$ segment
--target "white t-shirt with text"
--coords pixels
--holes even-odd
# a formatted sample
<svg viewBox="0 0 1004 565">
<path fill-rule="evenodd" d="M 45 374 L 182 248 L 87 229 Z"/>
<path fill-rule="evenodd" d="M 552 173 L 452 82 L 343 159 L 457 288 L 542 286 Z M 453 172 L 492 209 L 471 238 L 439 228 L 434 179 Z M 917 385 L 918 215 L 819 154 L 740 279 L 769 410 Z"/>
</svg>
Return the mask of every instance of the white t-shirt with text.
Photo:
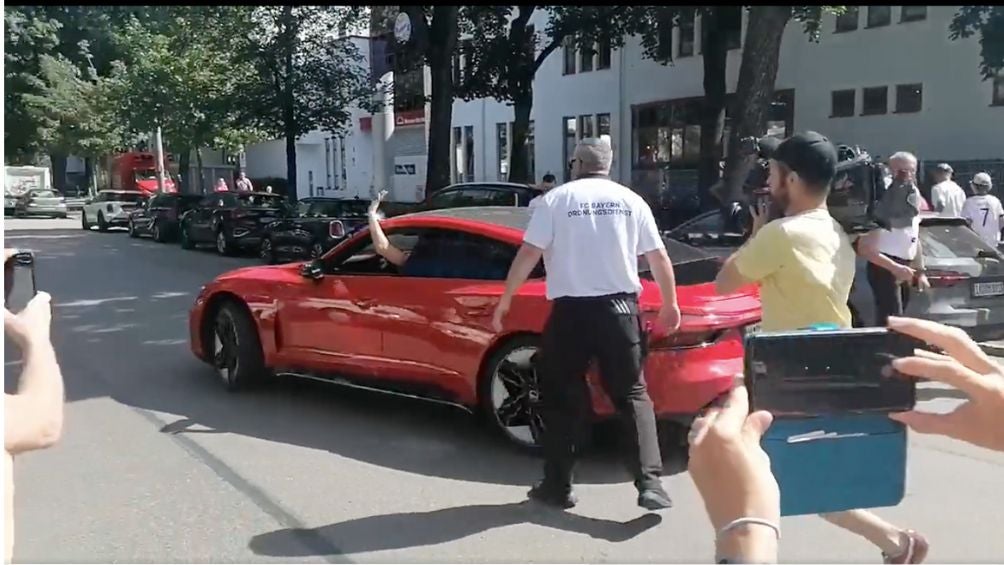
<svg viewBox="0 0 1004 565">
<path fill-rule="evenodd" d="M 918 215 L 913 218 L 910 226 L 901 228 L 881 229 L 877 238 L 877 250 L 883 254 L 905 260 L 912 261 L 916 256 L 919 249 L 919 235 L 922 216 Z"/>
<path fill-rule="evenodd" d="M 940 209 L 940 215 L 946 217 L 960 217 L 966 198 L 965 192 L 958 184 L 951 180 L 946 180 L 937 184 L 932 187 L 932 205 L 935 211 Z"/>
<path fill-rule="evenodd" d="M 564 184 L 541 196 L 532 210 L 532 216 L 524 236 L 524 242 L 544 250 L 544 259 L 547 276 L 547 298 L 604 296 L 613 294 L 638 292 L 642 289 L 638 273 L 638 256 L 665 247 L 650 208 L 643 198 L 629 188 L 603 177 L 588 177 Z"/>
<path fill-rule="evenodd" d="M 966 200 L 962 210 L 962 216 L 970 221 L 971 227 L 983 239 L 990 244 L 996 246 L 1001 240 L 1001 231 L 1004 226 L 1002 219 L 1004 212 L 1001 201 L 995 195 L 973 195 Z"/>
</svg>

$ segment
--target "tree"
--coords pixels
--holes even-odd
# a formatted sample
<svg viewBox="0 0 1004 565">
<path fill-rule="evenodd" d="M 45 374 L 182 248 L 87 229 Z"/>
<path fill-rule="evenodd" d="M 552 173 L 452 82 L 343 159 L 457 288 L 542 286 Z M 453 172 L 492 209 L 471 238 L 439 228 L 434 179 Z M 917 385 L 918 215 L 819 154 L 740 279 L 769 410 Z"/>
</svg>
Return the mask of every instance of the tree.
<svg viewBox="0 0 1004 565">
<path fill-rule="evenodd" d="M 336 133 L 343 131 L 350 119 L 350 108 L 353 104 L 371 110 L 373 105 L 373 86 L 358 49 L 347 32 L 363 22 L 366 13 L 357 7 L 333 6 L 288 6 L 229 7 L 238 15 L 220 32 L 238 39 L 238 62 L 250 65 L 247 72 L 231 73 L 239 93 L 241 122 L 276 138 L 284 138 L 286 145 L 287 179 L 291 199 L 296 200 L 296 139 L 319 128 Z"/>
<path fill-rule="evenodd" d="M 5 76 L 5 111 L 4 152 L 6 161 L 16 163 L 34 163 L 43 147 L 42 140 L 38 134 L 40 118 L 26 102 L 26 96 L 40 93 L 45 86 L 40 77 L 43 56 L 53 50 L 58 43 L 59 23 L 37 14 L 37 7 L 5 8 L 4 20 L 5 32 L 4 72 Z"/>
<path fill-rule="evenodd" d="M 950 39 L 955 40 L 962 38 L 968 38 L 978 33 L 980 36 L 981 54 L 980 71 L 984 79 L 990 79 L 997 73 L 1004 69 L 1004 6 L 961 6 L 955 15 L 950 25 Z"/>
<path fill-rule="evenodd" d="M 455 88 L 452 72 L 452 57 L 457 47 L 459 6 L 428 6 L 406 5 L 400 9 L 409 16 L 412 30 L 411 36 L 403 47 L 397 50 L 401 55 L 399 71 L 414 71 L 428 65 L 431 79 L 429 127 L 426 194 L 450 184 L 450 139 Z"/>
<path fill-rule="evenodd" d="M 626 31 L 623 8 L 615 6 L 465 6 L 461 11 L 461 27 L 468 38 L 463 52 L 468 60 L 457 92 L 466 100 L 487 97 L 510 102 L 514 109 L 514 118 L 510 156 L 509 180 L 516 182 L 531 182 L 525 148 L 533 102 L 533 83 L 536 73 L 548 56 L 565 43 L 592 51 L 598 42 L 610 43 L 612 48 L 622 46 Z M 546 9 L 549 14 L 547 27 L 541 34 L 529 21 L 538 8 Z"/>
</svg>

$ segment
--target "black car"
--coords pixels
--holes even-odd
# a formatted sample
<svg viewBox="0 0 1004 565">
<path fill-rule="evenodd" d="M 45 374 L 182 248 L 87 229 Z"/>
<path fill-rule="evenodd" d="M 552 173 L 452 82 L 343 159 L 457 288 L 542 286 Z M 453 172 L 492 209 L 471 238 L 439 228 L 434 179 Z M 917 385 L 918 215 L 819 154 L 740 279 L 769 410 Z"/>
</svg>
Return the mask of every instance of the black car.
<svg viewBox="0 0 1004 565">
<path fill-rule="evenodd" d="M 202 194 L 158 193 L 151 196 L 129 215 L 128 226 L 130 237 L 138 237 L 148 235 L 158 242 L 165 242 L 177 237 L 179 228 L 179 218 L 188 210 L 194 208 L 203 198 Z"/>
<path fill-rule="evenodd" d="M 527 207 L 532 199 L 542 193 L 538 190 L 525 184 L 502 182 L 472 182 L 451 185 L 431 194 L 419 208 L 423 211 L 427 211 L 451 208 L 494 206 Z"/>
<path fill-rule="evenodd" d="M 319 257 L 355 230 L 367 224 L 367 213 L 370 201 L 355 199 L 344 199 L 313 197 L 299 201 L 296 208 L 286 217 L 269 224 L 266 228 L 259 249 L 259 255 L 264 262 L 269 263 Z"/>
<path fill-rule="evenodd" d="M 181 216 L 179 230 L 180 243 L 183 248 L 190 249 L 200 244 L 214 243 L 219 254 L 230 255 L 239 250 L 258 249 L 267 225 L 286 215 L 287 205 L 285 198 L 281 195 L 261 192 L 218 192 L 206 196 L 195 206 Z"/>
</svg>

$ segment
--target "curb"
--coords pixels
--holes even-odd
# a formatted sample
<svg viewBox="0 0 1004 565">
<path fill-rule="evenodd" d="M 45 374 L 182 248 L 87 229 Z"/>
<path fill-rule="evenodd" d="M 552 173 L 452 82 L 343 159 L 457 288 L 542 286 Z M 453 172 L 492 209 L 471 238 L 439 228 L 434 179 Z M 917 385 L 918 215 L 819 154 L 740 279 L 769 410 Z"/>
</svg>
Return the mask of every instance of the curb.
<svg viewBox="0 0 1004 565">
<path fill-rule="evenodd" d="M 1004 357 L 1004 342 L 985 342 L 979 344 L 981 348 L 985 353 L 989 355 L 994 356 Z"/>
</svg>

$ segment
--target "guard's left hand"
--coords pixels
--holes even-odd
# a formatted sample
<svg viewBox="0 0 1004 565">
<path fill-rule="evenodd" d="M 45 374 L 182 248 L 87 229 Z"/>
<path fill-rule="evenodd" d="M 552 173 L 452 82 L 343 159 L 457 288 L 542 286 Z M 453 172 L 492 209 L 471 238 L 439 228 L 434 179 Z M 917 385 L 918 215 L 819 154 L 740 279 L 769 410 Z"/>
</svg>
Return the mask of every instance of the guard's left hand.
<svg viewBox="0 0 1004 565">
<path fill-rule="evenodd" d="M 507 315 L 511 305 L 510 299 L 503 297 L 497 305 L 492 318 L 492 329 L 497 333 L 501 333 L 503 329 L 503 318 Z"/>
<path fill-rule="evenodd" d="M 926 275 L 920 274 L 917 279 L 917 287 L 919 292 L 925 292 L 931 288 L 931 284 Z"/>
</svg>

